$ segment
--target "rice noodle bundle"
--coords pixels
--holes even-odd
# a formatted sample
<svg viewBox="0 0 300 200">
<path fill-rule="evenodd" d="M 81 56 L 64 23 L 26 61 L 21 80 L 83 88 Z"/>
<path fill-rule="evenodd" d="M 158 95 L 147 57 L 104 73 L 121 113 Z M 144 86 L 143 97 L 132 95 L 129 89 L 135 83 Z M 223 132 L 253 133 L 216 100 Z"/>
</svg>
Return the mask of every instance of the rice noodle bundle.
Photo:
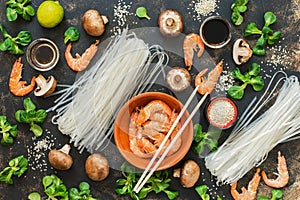
<svg viewBox="0 0 300 200">
<path fill-rule="evenodd" d="M 205 159 L 206 166 L 212 174 L 216 176 L 219 183 L 232 183 L 237 181 L 245 175 L 251 168 L 259 166 L 266 158 L 268 154 L 274 147 L 280 143 L 299 138 L 300 128 L 300 88 L 298 78 L 294 76 L 285 79 L 285 82 L 280 90 L 275 103 L 262 115 L 256 120 L 241 128 L 238 128 L 233 131 L 228 138 L 218 149 L 218 150 L 208 155 Z M 259 110 L 266 102 L 270 100 L 269 96 L 259 109 L 255 109 L 255 111 Z M 255 116 L 257 112 L 254 112 L 251 117 L 250 120 Z"/>
<path fill-rule="evenodd" d="M 70 141 L 82 152 L 85 147 L 90 153 L 104 146 L 113 133 L 112 125 L 116 114 L 121 106 L 132 97 L 144 91 L 148 84 L 156 78 L 161 70 L 168 61 L 167 55 L 156 46 L 148 47 L 143 40 L 137 38 L 135 34 L 127 34 L 127 29 L 121 34 L 113 39 L 99 60 L 93 65 L 71 86 L 63 90 L 63 95 L 56 101 L 56 105 L 47 111 L 55 110 L 58 114 L 54 117 L 59 129 L 62 133 L 71 136 Z M 152 64 L 153 59 L 157 60 L 156 65 Z M 76 94 L 71 96 L 74 92 Z"/>
</svg>

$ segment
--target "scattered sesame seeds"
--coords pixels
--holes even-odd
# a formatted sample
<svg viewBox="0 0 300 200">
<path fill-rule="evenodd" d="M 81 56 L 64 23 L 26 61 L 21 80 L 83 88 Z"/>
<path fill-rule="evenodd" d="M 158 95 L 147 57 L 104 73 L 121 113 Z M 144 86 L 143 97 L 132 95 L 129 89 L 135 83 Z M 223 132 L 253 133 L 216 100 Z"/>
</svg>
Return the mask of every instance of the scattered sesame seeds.
<svg viewBox="0 0 300 200">
<path fill-rule="evenodd" d="M 225 64 L 224 68 L 222 72 L 216 85 L 215 90 L 217 92 L 227 92 L 231 86 L 233 86 L 235 81 L 233 77 L 230 74 L 230 73 L 229 69 L 228 64 Z"/>
<path fill-rule="evenodd" d="M 189 10 L 189 14 L 192 14 L 194 21 L 201 21 L 202 19 L 202 17 L 210 16 L 213 14 L 218 15 L 220 14 L 216 12 L 219 8 L 218 3 L 221 1 L 217 0 L 193 0 L 189 5 L 190 7 L 186 8 Z"/>
<path fill-rule="evenodd" d="M 26 146 L 27 149 L 28 165 L 34 171 L 38 170 L 41 172 L 46 172 L 48 169 L 46 150 L 51 150 L 54 145 L 54 143 L 56 139 L 50 132 L 51 131 L 46 130 L 46 137 L 43 139 L 39 140 L 38 141 L 36 137 L 32 137 L 33 142 L 32 146 Z"/>
<path fill-rule="evenodd" d="M 114 13 L 114 17 L 112 21 L 112 22 L 118 24 L 116 25 L 109 31 L 115 35 L 121 34 L 123 27 L 124 29 L 127 21 L 127 17 L 129 16 L 133 16 L 135 14 L 129 10 L 132 8 L 132 2 L 128 2 L 130 3 L 126 4 L 127 3 L 123 0 L 118 0 L 116 5 L 115 3 L 114 6 L 114 10 L 113 8 Z M 131 22 L 134 24 L 136 24 L 136 22 Z"/>
</svg>

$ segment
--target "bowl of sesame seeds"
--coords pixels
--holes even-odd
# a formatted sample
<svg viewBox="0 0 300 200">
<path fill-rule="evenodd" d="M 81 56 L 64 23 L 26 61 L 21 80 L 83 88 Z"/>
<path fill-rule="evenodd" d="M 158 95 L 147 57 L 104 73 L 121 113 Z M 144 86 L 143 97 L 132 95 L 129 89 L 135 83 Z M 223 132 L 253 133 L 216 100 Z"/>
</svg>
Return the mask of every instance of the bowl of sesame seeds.
<svg viewBox="0 0 300 200">
<path fill-rule="evenodd" d="M 215 127 L 221 129 L 227 129 L 231 127 L 236 121 L 238 112 L 236 104 L 233 101 L 226 97 L 216 97 L 211 100 L 208 105 L 206 109 L 206 116 L 210 124 Z"/>
</svg>

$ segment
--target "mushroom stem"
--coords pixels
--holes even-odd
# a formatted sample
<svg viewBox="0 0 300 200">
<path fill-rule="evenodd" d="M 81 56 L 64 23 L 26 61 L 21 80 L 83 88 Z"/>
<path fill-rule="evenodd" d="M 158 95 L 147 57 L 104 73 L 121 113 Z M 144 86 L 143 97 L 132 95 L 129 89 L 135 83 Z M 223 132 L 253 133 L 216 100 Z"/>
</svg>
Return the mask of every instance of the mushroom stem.
<svg viewBox="0 0 300 200">
<path fill-rule="evenodd" d="M 169 26 L 173 26 L 174 22 L 175 22 L 174 19 L 170 18 L 169 17 L 166 21 L 166 25 Z"/>
<path fill-rule="evenodd" d="M 109 21 L 107 16 L 102 15 L 101 17 L 102 17 L 104 25 L 105 23 L 106 25 Z"/>
<path fill-rule="evenodd" d="M 69 144 L 65 144 L 61 149 L 58 150 L 66 154 L 69 154 L 71 148 Z"/>
<path fill-rule="evenodd" d="M 36 79 L 37 80 L 35 80 L 37 84 L 39 87 L 43 87 L 47 82 L 47 81 L 44 76 L 40 74 Z"/>
</svg>

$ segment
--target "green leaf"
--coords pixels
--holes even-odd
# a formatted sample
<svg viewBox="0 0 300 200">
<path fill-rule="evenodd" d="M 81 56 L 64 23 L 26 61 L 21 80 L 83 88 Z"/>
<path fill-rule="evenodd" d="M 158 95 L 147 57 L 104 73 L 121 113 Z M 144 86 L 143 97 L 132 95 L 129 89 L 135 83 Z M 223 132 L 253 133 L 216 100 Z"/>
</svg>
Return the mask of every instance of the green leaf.
<svg viewBox="0 0 300 200">
<path fill-rule="evenodd" d="M 217 140 L 213 138 L 209 138 L 207 137 L 205 141 L 205 142 L 211 151 L 216 151 L 218 147 L 218 141 Z"/>
<path fill-rule="evenodd" d="M 35 120 L 33 120 L 37 123 L 43 123 L 47 117 L 47 113 L 46 110 L 40 109 L 37 111 L 36 110 L 35 116 Z"/>
<path fill-rule="evenodd" d="M 232 98 L 236 100 L 241 100 L 243 98 L 244 94 L 244 90 L 247 84 L 245 83 L 241 86 L 231 86 L 228 91 L 228 95 Z"/>
<path fill-rule="evenodd" d="M 64 41 L 65 45 L 68 41 L 70 41 L 74 42 L 79 40 L 80 36 L 80 33 L 78 29 L 74 27 L 70 27 L 65 31 L 64 36 Z"/>
<path fill-rule="evenodd" d="M 243 5 L 237 7 L 239 12 L 241 12 L 242 13 L 247 11 L 247 6 Z"/>
<path fill-rule="evenodd" d="M 208 186 L 206 185 L 202 185 L 195 187 L 195 189 L 198 194 L 202 199 L 203 200 L 210 200 L 210 198 L 208 194 L 206 194 L 207 190 L 208 190 Z"/>
<path fill-rule="evenodd" d="M 258 76 L 261 70 L 260 67 L 260 65 L 256 63 L 254 63 L 249 67 L 248 72 L 250 76 Z"/>
<path fill-rule="evenodd" d="M 167 195 L 170 200 L 172 200 L 176 198 L 179 194 L 177 191 L 173 191 L 175 192 L 171 191 L 165 190 L 164 191 Z"/>
<path fill-rule="evenodd" d="M 16 10 L 13 9 L 9 7 L 7 8 L 6 9 L 6 16 L 8 20 L 8 21 L 12 22 L 10 21 L 15 21 L 17 19 L 18 15 L 18 12 L 17 14 Z"/>
<path fill-rule="evenodd" d="M 32 40 L 31 35 L 29 31 L 20 31 L 17 36 L 17 39 L 15 40 L 17 44 L 19 44 L 23 46 L 27 46 L 31 41 Z"/>
<path fill-rule="evenodd" d="M 249 23 L 246 27 L 244 35 L 245 37 L 255 34 L 259 34 L 259 36 L 262 32 L 262 31 L 258 29 L 255 23 Z"/>
<path fill-rule="evenodd" d="M 263 77 L 258 76 L 256 77 L 251 78 L 250 82 L 249 82 L 252 86 L 255 91 L 261 91 L 264 87 L 264 82 L 262 78 Z"/>
<path fill-rule="evenodd" d="M 41 200 L 41 197 L 39 193 L 37 192 L 33 192 L 29 194 L 28 197 L 29 200 Z"/>
<path fill-rule="evenodd" d="M 273 12 L 267 12 L 264 14 L 265 26 L 268 26 L 276 22 L 276 17 Z"/>
<path fill-rule="evenodd" d="M 258 200 L 268 200 L 268 197 L 264 196 L 260 196 L 259 195 Z"/>
<path fill-rule="evenodd" d="M 278 32 L 274 32 L 273 35 L 269 36 L 268 39 L 268 43 L 269 45 L 273 45 L 275 43 L 279 41 L 281 34 L 281 32 L 277 31 Z"/>
<path fill-rule="evenodd" d="M 283 197 L 283 192 L 281 190 L 277 189 L 273 189 L 271 192 L 272 196 L 271 200 L 275 200 L 280 199 Z"/>
<path fill-rule="evenodd" d="M 23 104 L 26 112 L 28 112 L 36 109 L 36 106 L 35 105 L 30 98 L 31 97 L 27 97 L 26 99 L 25 97 Z"/>
<path fill-rule="evenodd" d="M 239 12 L 233 12 L 231 16 L 231 18 L 232 22 L 236 25 L 240 25 L 243 21 L 243 16 L 241 16 Z"/>
<path fill-rule="evenodd" d="M 47 176 L 43 177 L 42 181 L 44 188 L 45 189 L 52 184 L 53 180 L 51 176 Z"/>
<path fill-rule="evenodd" d="M 266 35 L 268 35 L 274 31 L 270 28 L 266 26 L 265 25 L 262 29 L 262 33 Z"/>
<path fill-rule="evenodd" d="M 136 15 L 140 18 L 145 18 L 149 20 L 151 19 L 147 14 L 147 9 L 144 7 L 138 7 L 136 10 Z"/>
<path fill-rule="evenodd" d="M 241 73 L 239 68 L 235 68 L 230 74 L 234 79 L 237 79 L 242 81 L 245 82 L 246 80 L 245 76 Z"/>
<path fill-rule="evenodd" d="M 35 15 L 35 11 L 33 7 L 29 5 L 24 8 L 24 9 L 29 16 L 34 16 Z"/>
</svg>

